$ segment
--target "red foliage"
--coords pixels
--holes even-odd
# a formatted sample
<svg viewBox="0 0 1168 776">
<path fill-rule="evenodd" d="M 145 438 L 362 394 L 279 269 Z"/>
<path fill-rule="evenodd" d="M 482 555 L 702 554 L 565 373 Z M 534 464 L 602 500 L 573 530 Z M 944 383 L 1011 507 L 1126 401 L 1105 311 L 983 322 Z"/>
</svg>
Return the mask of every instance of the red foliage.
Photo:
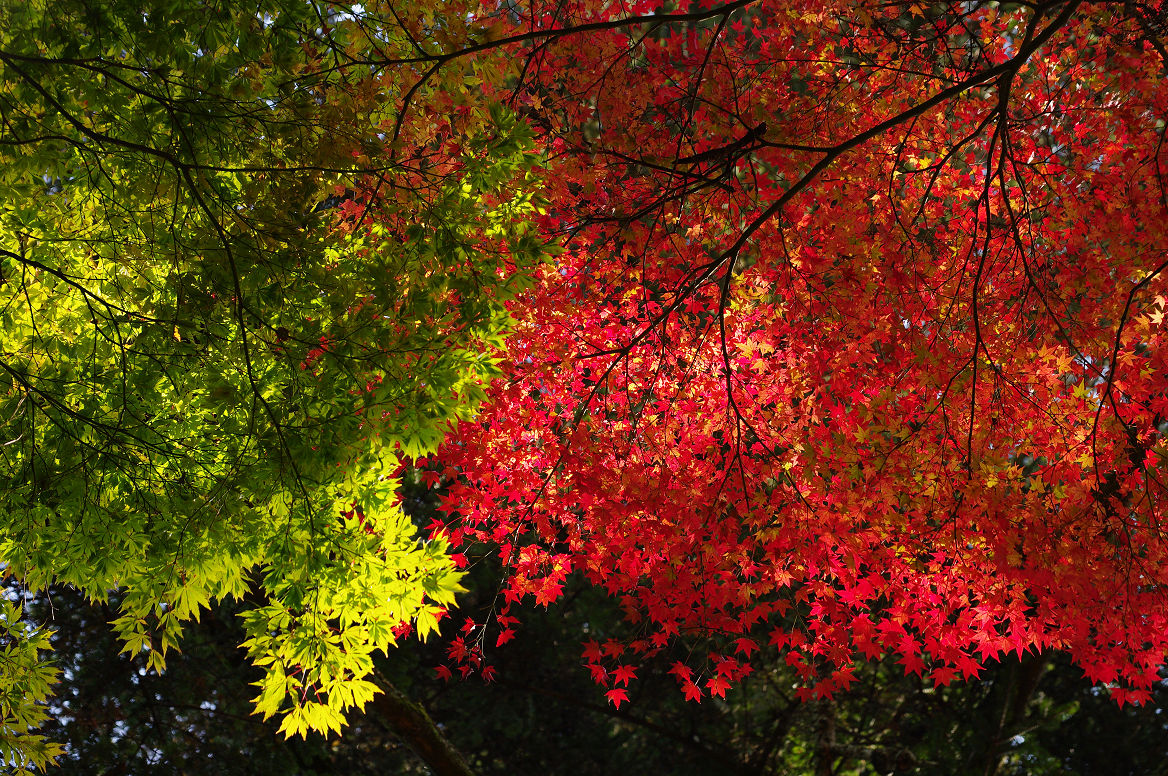
<svg viewBox="0 0 1168 776">
<path fill-rule="evenodd" d="M 619 24 L 614 20 L 659 12 L 654 0 L 614 3 L 536 1 L 511 18 L 522 73 L 510 99 L 539 132 L 547 158 L 548 233 L 561 235 L 565 250 L 511 309 L 519 327 L 503 355 L 507 367 L 478 423 L 462 425 L 437 457 L 462 472 L 447 495 L 455 538 L 493 542 L 510 570 L 506 601 L 552 602 L 573 570 L 620 598 L 645 635 L 632 652 L 653 655 L 680 635 L 711 634 L 733 653 L 673 668 L 688 699 L 722 694 L 767 637 L 823 696 L 848 686 L 852 661 L 889 653 L 938 685 L 977 675 L 984 661 L 1033 650 L 1066 649 L 1095 681 L 1117 685 L 1118 701 L 1143 699 L 1168 651 L 1168 546 L 1162 533 L 1168 460 L 1168 346 L 1161 326 L 1168 302 L 1167 62 L 1149 6 L 1050 2 L 1008 10 L 995 4 L 747 0 Z M 585 654 L 598 680 L 628 684 L 620 650 L 595 644 Z"/>
</svg>

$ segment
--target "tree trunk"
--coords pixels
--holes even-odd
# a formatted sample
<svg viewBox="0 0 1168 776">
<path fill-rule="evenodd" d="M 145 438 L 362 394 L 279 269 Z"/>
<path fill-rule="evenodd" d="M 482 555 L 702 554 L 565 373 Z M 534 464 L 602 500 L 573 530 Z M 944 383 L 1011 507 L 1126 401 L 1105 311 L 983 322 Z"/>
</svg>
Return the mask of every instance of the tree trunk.
<svg viewBox="0 0 1168 776">
<path fill-rule="evenodd" d="M 820 710 L 821 714 L 818 734 L 817 751 L 817 776 L 834 776 L 834 763 L 836 756 L 836 701 L 826 699 L 820 702 Z"/>
<path fill-rule="evenodd" d="M 1022 657 L 1019 663 L 1011 669 L 1009 683 L 1004 689 L 995 733 L 986 746 L 983 773 L 987 776 L 996 776 L 1000 768 L 1007 744 L 1025 718 L 1027 707 L 1049 662 L 1049 654 L 1028 654 Z"/>
<path fill-rule="evenodd" d="M 430 768 L 435 776 L 474 776 L 464 759 L 440 730 L 423 707 L 403 694 L 382 678 L 378 683 L 383 693 L 374 697 L 367 708 L 382 718 L 386 723 Z"/>
</svg>

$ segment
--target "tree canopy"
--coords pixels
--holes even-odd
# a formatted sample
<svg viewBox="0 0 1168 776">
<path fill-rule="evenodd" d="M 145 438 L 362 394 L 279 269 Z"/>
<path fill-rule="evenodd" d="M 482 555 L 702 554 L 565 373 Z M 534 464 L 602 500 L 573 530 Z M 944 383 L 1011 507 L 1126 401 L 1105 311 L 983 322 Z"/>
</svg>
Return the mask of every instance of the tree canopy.
<svg viewBox="0 0 1168 776">
<path fill-rule="evenodd" d="M 750 671 L 750 656 L 769 643 L 800 668 L 806 697 L 826 698 L 855 681 L 856 661 L 889 653 L 939 686 L 978 676 L 988 659 L 1063 650 L 1121 702 L 1147 700 L 1168 649 L 1168 547 L 1163 532 L 1168 456 L 1168 388 L 1162 321 L 1168 305 L 1167 88 L 1163 8 L 1105 3 L 745 2 L 722 4 L 524 4 L 504 36 L 527 42 L 528 57 L 510 99 L 536 127 L 548 170 L 546 230 L 561 235 L 566 249 L 510 307 L 519 325 L 479 423 L 460 427 L 436 459 L 451 468 L 448 507 L 455 535 L 496 544 L 512 573 L 502 606 L 476 623 L 511 636 L 510 603 L 527 597 L 550 604 L 574 570 L 621 599 L 642 631 L 630 645 L 593 644 L 586 658 L 614 704 L 621 704 L 637 661 L 670 649 L 678 634 L 708 633 L 708 649 L 679 651 L 674 675 L 689 698 L 718 696 Z M 488 639 L 479 632 L 460 645 L 455 658 L 472 661 Z"/>
<path fill-rule="evenodd" d="M 248 596 L 247 648 L 267 670 L 257 707 L 266 715 L 291 709 L 286 730 L 337 729 L 345 710 L 370 698 L 369 653 L 394 643 L 396 630 L 411 621 L 424 637 L 458 589 L 458 575 L 440 539 L 422 541 L 396 502 L 398 458 L 432 451 L 447 424 L 470 415 L 496 367 L 487 350 L 499 345 L 508 318 L 503 306 L 544 250 L 527 221 L 537 205 L 526 182 L 531 135 L 503 109 L 466 112 L 453 145 L 435 122 L 406 124 L 392 107 L 404 90 L 425 91 L 413 70 L 338 66 L 411 47 L 407 33 L 382 23 L 371 7 L 276 1 L 255 6 L 209 3 L 28 3 L 7 6 L 0 36 L 0 187 L 0 413 L 5 423 L 0 465 L 0 563 L 26 585 L 68 584 L 99 601 L 120 590 L 116 628 L 130 654 L 147 651 L 151 668 L 160 668 L 183 623 L 215 599 Z M 0 668 L 18 690 L 0 706 L 5 761 L 32 718 L 24 700 L 41 697 L 20 683 L 44 638 L 36 635 Z M 381 186 L 375 219 L 367 217 L 358 189 Z M 7 638 L 20 640 L 13 610 L 4 612 Z"/>
<path fill-rule="evenodd" d="M 0 40 L 0 259 L 1 564 L 28 589 L 60 583 L 119 606 L 115 626 L 127 649 L 159 669 L 183 622 L 224 596 L 243 599 L 248 654 L 265 672 L 256 706 L 266 716 L 285 710 L 284 732 L 339 729 L 345 711 L 372 698 L 371 656 L 411 628 L 425 638 L 458 592 L 459 565 L 494 554 L 506 581 L 448 643 L 446 672 L 493 674 L 486 650 L 514 638 L 518 602 L 556 603 L 573 573 L 621 601 L 633 631 L 585 644 L 584 661 L 618 712 L 648 667 L 664 660 L 685 699 L 719 698 L 776 655 L 799 677 L 798 698 L 826 702 L 858 681 L 864 660 L 888 657 L 938 689 L 983 674 L 989 661 L 1062 652 L 1121 703 L 1149 701 L 1168 652 L 1168 546 L 1161 531 L 1168 460 L 1168 367 L 1161 323 L 1168 308 L 1168 25 L 1163 4 L 735 0 L 391 4 L 271 0 L 243 10 L 209 1 L 92 4 L 74 1 L 7 8 Z M 12 657 L 1 664 L 0 737 L 8 757 L 44 762 L 49 745 L 30 736 L 51 674 L 38 657 L 48 642 L 8 610 L 1 616 Z M 443 491 L 443 512 L 422 540 L 398 503 L 399 469 L 406 460 Z"/>
</svg>

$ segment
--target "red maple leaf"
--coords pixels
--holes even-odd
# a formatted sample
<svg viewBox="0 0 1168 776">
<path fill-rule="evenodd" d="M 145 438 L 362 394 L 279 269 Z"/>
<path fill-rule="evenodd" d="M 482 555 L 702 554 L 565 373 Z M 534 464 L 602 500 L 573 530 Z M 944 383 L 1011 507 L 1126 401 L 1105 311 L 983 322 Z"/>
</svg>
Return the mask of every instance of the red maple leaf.
<svg viewBox="0 0 1168 776">
<path fill-rule="evenodd" d="M 713 695 L 724 698 L 726 690 L 730 687 L 730 682 L 721 676 L 715 676 L 709 678 L 706 683 L 707 690 Z"/>
<path fill-rule="evenodd" d="M 614 683 L 627 686 L 629 681 L 636 677 L 636 671 L 631 665 L 621 665 L 612 671 Z"/>
<path fill-rule="evenodd" d="M 958 669 L 947 666 L 940 666 L 935 668 L 931 671 L 930 676 L 934 683 L 934 687 L 948 686 L 957 678 L 959 673 Z"/>
<path fill-rule="evenodd" d="M 735 643 L 735 651 L 743 655 L 748 659 L 751 655 L 751 654 L 759 649 L 758 644 L 752 639 L 743 637 L 736 640 Z"/>
</svg>

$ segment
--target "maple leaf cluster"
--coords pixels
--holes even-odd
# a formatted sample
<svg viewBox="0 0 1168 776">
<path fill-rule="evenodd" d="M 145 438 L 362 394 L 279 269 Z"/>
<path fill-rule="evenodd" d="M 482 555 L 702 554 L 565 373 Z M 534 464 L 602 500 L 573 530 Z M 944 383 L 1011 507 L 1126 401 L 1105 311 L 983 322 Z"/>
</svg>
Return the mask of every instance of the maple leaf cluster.
<svg viewBox="0 0 1168 776">
<path fill-rule="evenodd" d="M 647 0 L 632 3 L 532 2 L 515 9 L 507 34 L 526 48 L 511 103 L 539 133 L 550 209 L 540 225 L 564 250 L 509 307 L 517 328 L 501 355 L 505 370 L 477 421 L 461 425 L 436 457 L 458 470 L 445 499 L 454 541 L 493 543 L 510 572 L 501 614 L 525 599 L 550 604 L 574 571 L 620 599 L 643 636 L 626 645 L 589 644 L 584 659 L 615 705 L 624 702 L 635 663 L 698 635 L 717 641 L 708 658 L 682 660 L 672 670 L 688 699 L 720 694 L 745 673 L 760 642 L 785 652 L 815 698 L 847 688 L 854 660 L 888 655 L 939 685 L 977 676 L 986 661 L 1030 651 L 1064 650 L 1122 702 L 1145 700 L 1168 650 L 1168 546 L 1162 533 L 1168 460 L 1168 354 L 1162 324 L 1168 302 L 1167 62 L 1157 37 L 1119 5 L 1061 2 L 1011 7 L 989 3 L 877 4 L 865 1 L 696 3 L 681 10 Z"/>
</svg>

